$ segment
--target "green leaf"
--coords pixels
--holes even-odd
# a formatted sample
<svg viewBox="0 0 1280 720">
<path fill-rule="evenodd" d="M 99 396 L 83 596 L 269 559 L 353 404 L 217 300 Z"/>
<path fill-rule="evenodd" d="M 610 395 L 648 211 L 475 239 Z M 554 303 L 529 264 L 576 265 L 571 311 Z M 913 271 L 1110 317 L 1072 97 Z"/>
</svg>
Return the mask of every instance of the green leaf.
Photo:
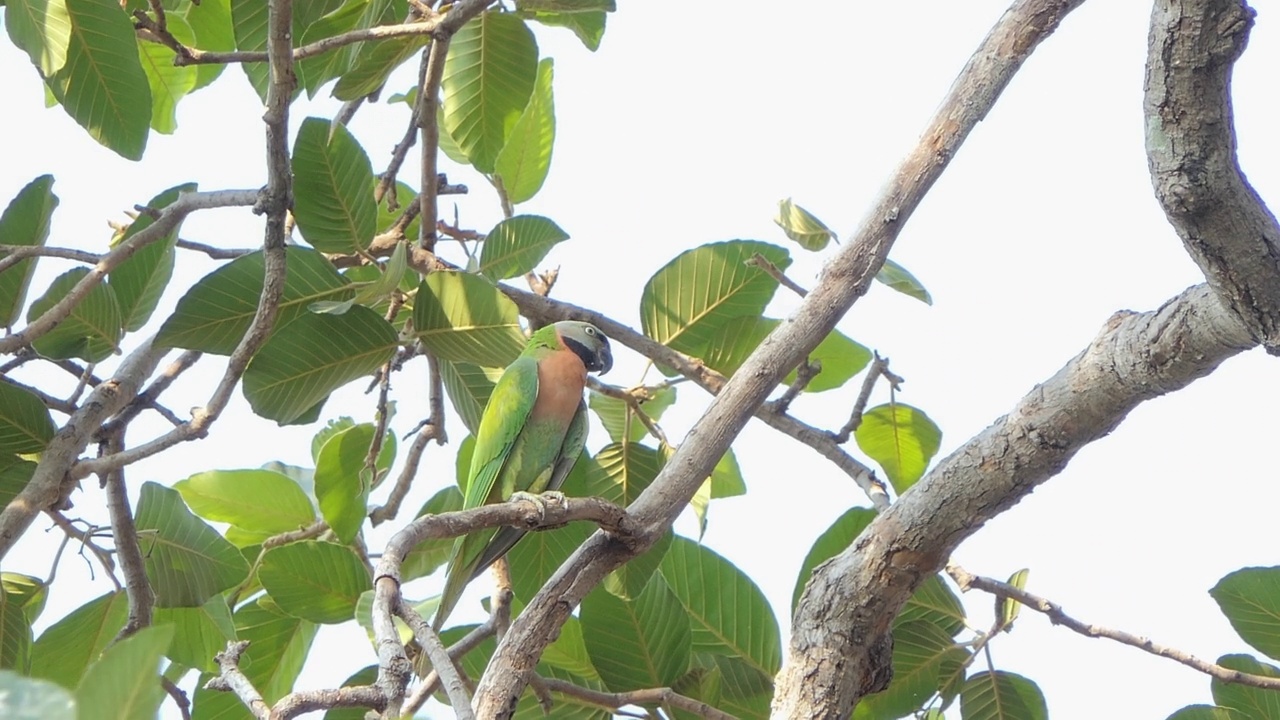
<svg viewBox="0 0 1280 720">
<path fill-rule="evenodd" d="M 122 320 L 120 310 L 113 290 L 106 283 L 98 283 L 73 307 L 69 315 L 52 329 L 35 340 L 32 345 L 41 355 L 53 359 L 80 358 L 90 362 L 97 362 L 105 359 L 115 352 L 122 333 Z M 74 286 L 90 273 L 89 268 L 79 267 L 66 272 L 56 278 L 44 295 L 32 303 L 27 315 L 28 324 L 42 315 L 70 292 Z"/>
<path fill-rule="evenodd" d="M 416 298 L 413 318 L 418 337 L 429 350 L 444 360 L 471 363 L 485 367 L 506 367 L 520 354 L 526 342 L 518 320 L 518 311 L 513 302 L 482 277 L 462 272 L 433 272 L 425 277 Z"/>
<path fill-rule="evenodd" d="M 810 579 L 812 571 L 818 565 L 845 550 L 876 516 L 876 512 L 869 508 L 854 507 L 844 513 L 816 539 L 803 561 L 794 587 L 790 612 L 794 614 L 804 589 Z"/>
<path fill-rule="evenodd" d="M 348 0 L 339 7 L 302 28 L 298 45 L 303 46 L 362 27 L 368 27 L 376 23 L 363 23 L 366 11 L 387 7 L 390 3 L 381 0 L 374 2 L 367 0 Z M 295 66 L 301 86 L 307 91 L 308 97 L 313 99 L 320 87 L 350 69 L 357 54 L 355 46 L 350 45 L 315 56 L 299 60 Z"/>
<path fill-rule="evenodd" d="M 391 227 L 409 207 L 418 203 L 417 193 L 412 188 L 402 181 L 397 181 L 385 194 L 377 206 L 378 210 L 376 227 L 379 234 L 388 231 Z M 405 237 L 412 241 L 418 238 L 420 230 L 420 216 L 415 216 L 404 231 Z M 416 277 L 413 284 L 404 289 L 411 292 L 416 286 Z M 392 198 L 394 192 L 395 210 L 392 209 Z M 375 177 L 375 186 L 379 180 Z"/>
<path fill-rule="evenodd" d="M 593 52 L 598 50 L 605 30 L 607 16 L 604 11 L 563 13 L 553 12 L 533 12 L 530 18 L 544 25 L 554 27 L 563 27 L 572 31 L 584 45 L 588 49 Z"/>
<path fill-rule="evenodd" d="M 31 676 L 52 681 L 69 690 L 77 687 L 86 670 L 112 641 L 127 620 L 128 600 L 125 591 L 117 591 L 89 601 L 46 629 L 32 646 L 31 661 Z"/>
<path fill-rule="evenodd" d="M 597 587 L 582 602 L 580 613 L 584 640 L 590 659 L 607 687 L 615 693 L 646 688 L 668 686 L 681 676 L 688 666 L 692 639 L 690 621 L 679 601 L 659 576 L 633 601 L 625 601 Z"/>
<path fill-rule="evenodd" d="M 420 543 L 407 553 L 401 565 L 402 580 L 407 581 L 428 575 L 446 563 L 451 555 L 454 542 L 453 538 L 430 539 Z M 463 509 L 463 497 L 458 487 L 450 485 L 437 492 L 426 502 L 415 516 L 417 518 L 426 515 L 457 511 Z"/>
<path fill-rule="evenodd" d="M 1006 631 L 1011 631 L 1014 620 L 1018 617 L 1022 604 L 1010 598 L 1003 598 L 1000 607 L 1000 618 L 1001 628 Z M 1017 571 L 1011 575 L 1006 583 L 1020 590 L 1025 589 L 1030 570 L 1025 568 Z"/>
<path fill-rule="evenodd" d="M 774 676 L 781 666 L 781 643 L 778 623 L 767 601 L 757 585 L 743 572 L 727 560 L 707 548 L 678 536 L 662 562 L 661 573 L 690 616 L 695 650 L 740 657 L 752 667 L 770 677 Z"/>
<path fill-rule="evenodd" d="M 365 50 L 353 68 L 342 76 L 332 91 L 334 97 L 343 101 L 352 101 L 371 94 L 383 86 L 392 72 L 406 61 L 417 54 L 419 50 L 427 45 L 429 38 L 423 35 L 388 38 L 372 44 L 372 47 Z"/>
<path fill-rule="evenodd" d="M 204 50 L 220 52 L 231 51 L 236 49 L 230 0 L 203 0 L 199 4 L 191 3 L 186 5 L 185 16 L 195 38 L 195 45 Z M 222 72 L 224 65 L 220 64 L 206 63 L 197 66 L 197 83 L 193 90 L 205 87 L 212 83 Z"/>
<path fill-rule="evenodd" d="M 1166 720 L 1250 720 L 1251 716 L 1232 709 L 1218 706 L 1200 705 L 1191 705 L 1180 709 L 1169 716 Z"/>
<path fill-rule="evenodd" d="M 373 473 L 365 467 L 365 461 L 373 441 L 376 430 L 373 424 L 365 423 L 343 430 L 324 443 L 318 455 L 315 476 L 315 488 L 322 514 L 340 542 L 346 544 L 353 541 L 368 514 L 368 497 L 373 481 Z"/>
<path fill-rule="evenodd" d="M 348 429 L 356 427 L 357 423 L 350 416 L 342 416 L 331 420 L 313 436 L 311 443 L 311 455 L 314 462 L 318 462 L 322 448 L 329 440 Z M 376 470 L 380 473 L 386 473 L 394 463 L 396 451 L 396 440 L 394 434 L 388 432 L 385 436 L 380 450 L 374 464 Z M 314 472 L 311 482 L 314 483 Z"/>
<path fill-rule="evenodd" d="M 36 467 L 36 463 L 11 455 L 0 454 L 0 507 L 5 506 L 21 493 L 26 486 L 33 474 Z"/>
<path fill-rule="evenodd" d="M 375 312 L 362 306 L 356 306 L 342 315 L 304 314 L 275 333 L 253 358 L 244 375 L 244 394 L 256 414 L 284 425 L 310 421 L 306 415 L 335 390 L 352 381 L 370 374 L 390 358 L 398 345 L 398 338 L 394 328 Z"/>
<path fill-rule="evenodd" d="M 897 403 L 881 405 L 870 409 L 863 414 L 861 423 L 855 432 L 855 438 L 860 449 L 878 463 L 884 470 L 899 496 L 922 477 L 930 461 L 940 448 L 941 430 L 923 411 L 906 404 Z"/>
<path fill-rule="evenodd" d="M 593 392 L 588 395 L 588 405 L 596 414 L 613 442 L 641 442 L 648 434 L 648 430 L 625 401 Z M 639 400 L 640 410 L 655 422 L 660 419 L 663 412 L 676 401 L 676 386 L 665 386 L 647 393 L 645 399 Z"/>
<path fill-rule="evenodd" d="M 54 180 L 52 175 L 43 175 L 29 182 L 9 203 L 0 219 L 0 235 L 4 244 L 28 246 L 43 246 L 48 238 L 52 213 L 59 203 L 59 199 L 51 190 Z M 22 260 L 0 274 L 0 326 L 10 328 L 19 316 L 37 260 L 33 257 Z M 6 21 L 15 15 L 12 4 L 6 16 Z M 14 33 L 14 27 L 9 25 L 10 34 Z M 8 253 L 0 253 L 1 259 Z"/>
<path fill-rule="evenodd" d="M 60 71 L 66 62 L 71 41 L 71 18 L 64 0 L 6 0 L 5 25 L 14 44 L 25 52 L 43 77 L 48 77 Z"/>
<path fill-rule="evenodd" d="M 604 447 L 594 458 L 595 462 L 587 468 L 585 495 L 600 497 L 619 506 L 628 506 L 652 483 L 666 462 L 659 450 L 633 443 L 615 443 Z M 634 598 L 643 590 L 662 561 L 671 543 L 671 535 L 669 531 L 644 554 L 614 571 L 605 579 L 605 586 L 608 591 L 623 598 Z"/>
<path fill-rule="evenodd" d="M 1032 681 L 1019 675 L 1003 671 L 977 673 L 966 681 L 961 691 L 961 713 L 964 720 L 1047 720 L 1048 713 L 1044 698 L 1038 686 Z"/>
<path fill-rule="evenodd" d="M 541 189 L 550 168 L 555 135 L 555 120 L 553 90 L 554 60 L 545 57 L 539 64 L 535 87 L 529 100 L 495 162 L 495 172 L 510 203 L 517 204 L 529 200 Z"/>
<path fill-rule="evenodd" d="M 195 89 L 198 79 L 198 65 L 178 66 L 174 64 L 175 52 L 162 44 L 151 42 L 138 42 L 139 59 L 147 82 L 152 101 L 150 124 L 151 128 L 162 134 L 171 134 L 177 129 L 176 108 L 179 101 Z M 188 46 L 194 46 L 195 35 L 182 16 L 175 13 L 166 15 L 166 28 L 174 37 Z"/>
<path fill-rule="evenodd" d="M 777 288 L 777 281 L 759 268 L 745 264 L 758 252 L 780 269 L 789 266 L 790 259 L 786 249 L 756 241 L 737 240 L 705 245 L 682 253 L 657 272 L 647 283 L 642 294 L 640 310 L 642 327 L 645 334 L 674 349 L 696 355 L 703 353 L 716 332 L 733 318 L 761 315 Z"/>
<path fill-rule="evenodd" d="M 0 588 L 3 592 L 7 603 L 14 603 L 25 613 L 28 623 L 34 623 L 44 609 L 48 594 L 48 587 L 43 580 L 32 576 L 10 572 L 0 572 Z"/>
<path fill-rule="evenodd" d="M 172 626 L 147 627 L 108 648 L 99 660 L 88 669 L 76 692 L 79 720 L 117 720 L 121 718 L 154 718 L 166 693 L 159 683 L 159 662 L 170 644 L 173 634 Z"/>
<path fill-rule="evenodd" d="M 808 392 L 821 392 L 841 387 L 865 368 L 871 360 L 872 354 L 870 350 L 849 338 L 838 330 L 832 330 L 809 355 L 809 359 L 821 363 L 821 372 L 814 377 L 804 389 Z M 783 380 L 783 384 L 789 384 L 795 380 L 796 372 L 792 371 Z"/>
<path fill-rule="evenodd" d="M 13 669 L 24 672 L 28 666 L 32 642 L 32 634 L 31 623 L 20 596 L 11 596 L 7 589 L 0 585 L 0 669 Z"/>
<path fill-rule="evenodd" d="M 55 433 L 55 427 L 49 411 L 39 397 L 29 391 L 0 380 L 0 453 L 7 454 L 37 453 L 43 450 Z"/>
<path fill-rule="evenodd" d="M 570 615 L 561 629 L 555 641 L 548 645 L 541 658 L 542 662 L 564 670 L 574 676 L 598 681 L 600 677 L 593 664 L 587 650 L 581 622 L 577 617 Z"/>
<path fill-rule="evenodd" d="M 265 51 L 267 47 L 268 6 L 259 0 L 231 0 L 230 7 L 235 48 L 241 51 Z M 265 101 L 268 82 L 268 63 L 241 63 L 240 65 L 260 99 Z"/>
<path fill-rule="evenodd" d="M 825 249 L 831 240 L 838 240 L 835 232 L 831 230 L 815 216 L 802 207 L 792 202 L 791 197 L 779 202 L 774 222 L 781 228 L 786 236 L 807 250 L 816 252 Z"/>
<path fill-rule="evenodd" d="M 483 411 L 502 371 L 465 362 L 452 362 L 441 359 L 439 363 L 443 384 L 454 408 L 462 420 L 465 427 L 473 434 L 477 432 Z"/>
<path fill-rule="evenodd" d="M 739 496 L 746 493 L 746 486 L 739 466 L 734 451 L 730 448 L 713 469 L 709 481 L 711 485 L 711 499 L 719 499 Z"/>
<path fill-rule="evenodd" d="M 163 346 L 184 348 L 224 355 L 232 353 L 251 324 L 261 295 L 265 270 L 264 255 L 259 251 L 236 259 L 198 280 L 179 301 L 173 315 L 168 318 L 160 329 L 156 342 Z M 287 267 L 283 293 L 274 327 L 277 331 L 305 312 L 308 305 L 316 300 L 351 297 L 349 284 L 319 252 L 301 247 L 290 247 L 286 249 Z"/>
<path fill-rule="evenodd" d="M 489 11 L 470 21 L 455 34 L 450 44 L 442 79 L 444 127 L 477 169 L 484 173 L 494 173 L 496 159 L 509 138 L 534 89 L 538 68 L 538 48 L 533 35 L 521 19 L 510 13 Z"/>
<path fill-rule="evenodd" d="M 495 281 L 523 275 L 533 270 L 554 245 L 568 239 L 569 235 L 552 221 L 544 217 L 532 215 L 520 215 L 500 221 L 488 234 L 482 248 L 479 268 L 480 272 Z"/>
<path fill-rule="evenodd" d="M 352 619 L 360 595 L 371 585 L 371 579 L 361 560 L 348 548 L 330 542 L 304 541 L 271 549 L 265 553 L 259 571 L 259 579 L 283 612 L 317 623 L 339 623 Z"/>
<path fill-rule="evenodd" d="M 1210 594 L 1241 638 L 1254 648 L 1273 658 L 1280 658 L 1280 567 L 1252 567 L 1238 570 L 1225 576 L 1210 590 Z"/>
<path fill-rule="evenodd" d="M 305 240 L 319 251 L 326 253 L 352 253 L 366 249 L 376 232 L 377 208 L 371 191 L 374 181 L 371 164 L 365 152 L 346 127 L 321 118 L 309 117 L 301 125 L 294 146 L 292 164 L 295 180 L 294 216 Z"/>
<path fill-rule="evenodd" d="M 248 574 L 249 567 L 241 553 L 218 532 L 193 515 L 187 508 L 177 491 L 152 482 L 142 484 L 136 519 L 148 577 L 154 590 L 157 607 L 198 607 L 205 604 L 212 596 L 243 581 Z"/>
<path fill-rule="evenodd" d="M 916 278 L 902 266 L 887 258 L 885 262 L 875 279 L 893 289 L 930 305 L 932 301 L 930 294 Z"/>
<path fill-rule="evenodd" d="M 148 322 L 172 276 L 175 262 L 175 246 L 181 226 L 179 222 L 166 236 L 141 248 L 111 271 L 108 280 L 121 310 L 124 328 L 132 332 L 140 329 Z M 175 202 L 182 193 L 196 191 L 196 183 L 186 183 L 166 190 L 149 201 L 145 206 L 159 212 Z M 121 236 L 121 243 L 153 224 L 154 220 L 150 214 L 140 214 Z"/>
<path fill-rule="evenodd" d="M 10 720 L 77 720 L 76 704 L 73 696 L 67 689 L 46 681 L 22 676 L 10 671 L 0 671 L 0 716 Z M 11 3 L 16 0 L 7 0 Z"/>
<path fill-rule="evenodd" d="M 928 622 L 914 621 L 895 625 L 893 633 L 893 679 L 888 688 L 881 692 L 870 695 L 861 700 L 854 714 L 854 719 L 863 719 L 901 717 L 920 709 L 925 702 L 941 689 L 942 679 L 958 673 L 968 657 L 968 652 L 956 644 L 945 631 Z"/>
<path fill-rule="evenodd" d="M 779 324 L 780 320 L 758 316 L 743 316 L 728 320 L 712 335 L 703 358 L 708 366 L 728 376 L 734 374 L 771 331 Z M 805 392 L 820 392 L 840 387 L 864 369 L 870 361 L 872 354 L 867 348 L 849 338 L 838 330 L 832 330 L 809 355 L 807 359 L 821 363 L 821 370 L 805 387 Z M 792 370 L 781 380 L 782 384 L 789 385 L 795 381 L 798 372 Z"/>
<path fill-rule="evenodd" d="M 281 473 L 265 470 L 244 469 L 240 470 L 215 470 L 198 473 L 175 483 L 174 487 L 194 513 L 208 520 L 227 523 L 245 532 L 259 536 L 258 542 L 272 535 L 300 529 L 316 521 L 316 512 L 306 493 L 296 482 Z"/>
<path fill-rule="evenodd" d="M 173 629 L 174 637 L 166 655 L 173 661 L 204 672 L 218 672 L 218 666 L 214 659 L 216 654 L 226 648 L 227 642 L 237 638 L 232 616 L 225 597 L 216 594 L 200 608 L 156 608 L 152 624 L 157 626 L 170 625 Z"/>
<path fill-rule="evenodd" d="M 134 28 L 128 16 L 114 0 L 66 0 L 65 6 L 70 20 L 70 31 L 65 63 L 53 75 L 46 75 L 46 85 L 69 115 L 97 141 L 127 159 L 137 160 L 142 157 L 148 137 L 152 102 L 147 80 L 139 61 Z"/>
<path fill-rule="evenodd" d="M 959 599 L 939 575 L 932 575 L 927 578 L 909 599 L 895 620 L 895 624 L 900 623 L 922 621 L 931 623 L 953 637 L 964 629 L 966 617 L 964 608 Z"/>
<path fill-rule="evenodd" d="M 698 653 L 694 661 L 700 666 L 712 668 L 720 672 L 721 700 L 718 706 L 743 720 L 767 720 L 770 715 L 770 702 L 773 695 L 773 685 L 772 678 L 739 657 Z"/>
</svg>

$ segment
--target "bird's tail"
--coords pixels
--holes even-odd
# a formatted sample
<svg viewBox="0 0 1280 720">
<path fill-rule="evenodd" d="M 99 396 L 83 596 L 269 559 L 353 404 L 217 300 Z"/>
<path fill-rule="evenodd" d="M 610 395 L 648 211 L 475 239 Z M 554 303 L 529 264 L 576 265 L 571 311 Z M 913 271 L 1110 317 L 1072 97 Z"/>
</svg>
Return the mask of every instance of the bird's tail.
<svg viewBox="0 0 1280 720">
<path fill-rule="evenodd" d="M 448 568 L 445 585 L 441 595 L 440 602 L 432 621 L 432 627 L 437 633 L 441 630 L 445 622 L 457 603 L 471 578 L 469 563 L 464 562 L 464 544 L 467 536 L 458 537 Z"/>
</svg>

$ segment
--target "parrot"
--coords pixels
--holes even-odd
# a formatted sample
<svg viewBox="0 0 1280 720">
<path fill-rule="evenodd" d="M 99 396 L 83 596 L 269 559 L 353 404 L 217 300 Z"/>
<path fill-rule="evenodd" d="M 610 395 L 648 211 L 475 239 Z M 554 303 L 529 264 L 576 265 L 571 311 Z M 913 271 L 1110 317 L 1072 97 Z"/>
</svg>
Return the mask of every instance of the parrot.
<svg viewBox="0 0 1280 720">
<path fill-rule="evenodd" d="M 583 396 L 588 372 L 608 373 L 613 363 L 609 341 L 602 331 L 590 323 L 566 320 L 547 325 L 533 332 L 520 356 L 508 366 L 498 381 L 483 412 L 477 433 L 464 496 L 464 510 L 510 500 L 513 495 L 529 497 L 546 509 L 539 494 L 559 490 L 585 445 L 587 433 L 587 406 Z M 461 535 L 455 541 L 439 605 L 432 622 L 438 632 L 469 583 L 512 548 L 526 532 L 513 526 Z"/>
</svg>

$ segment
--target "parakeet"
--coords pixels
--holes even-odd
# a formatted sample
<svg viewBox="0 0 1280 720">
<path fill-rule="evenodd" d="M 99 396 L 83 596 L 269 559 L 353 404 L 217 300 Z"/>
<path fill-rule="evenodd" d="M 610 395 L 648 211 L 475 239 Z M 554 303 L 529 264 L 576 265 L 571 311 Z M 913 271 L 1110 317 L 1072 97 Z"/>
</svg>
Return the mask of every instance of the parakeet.
<svg viewBox="0 0 1280 720">
<path fill-rule="evenodd" d="M 533 332 L 524 351 L 504 372 L 495 387 L 482 414 L 465 489 L 464 510 L 509 500 L 514 493 L 538 494 L 559 489 L 580 454 L 587 436 L 587 408 L 583 395 L 588 372 L 606 373 L 613 366 L 609 341 L 599 329 L 586 322 L 560 321 Z M 464 535 L 455 541 L 445 585 L 432 625 L 439 631 L 468 583 L 514 546 L 526 532 L 511 526 Z"/>
</svg>

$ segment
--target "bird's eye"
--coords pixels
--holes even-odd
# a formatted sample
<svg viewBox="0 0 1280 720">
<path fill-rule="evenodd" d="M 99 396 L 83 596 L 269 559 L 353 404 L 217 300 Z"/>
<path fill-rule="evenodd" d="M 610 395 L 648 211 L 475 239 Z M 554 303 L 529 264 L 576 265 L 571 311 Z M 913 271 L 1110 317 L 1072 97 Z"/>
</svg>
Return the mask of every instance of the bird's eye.
<svg viewBox="0 0 1280 720">
<path fill-rule="evenodd" d="M 592 336 L 596 336 L 597 332 L 595 328 L 591 326 L 587 326 L 584 331 L 587 335 Z"/>
</svg>

